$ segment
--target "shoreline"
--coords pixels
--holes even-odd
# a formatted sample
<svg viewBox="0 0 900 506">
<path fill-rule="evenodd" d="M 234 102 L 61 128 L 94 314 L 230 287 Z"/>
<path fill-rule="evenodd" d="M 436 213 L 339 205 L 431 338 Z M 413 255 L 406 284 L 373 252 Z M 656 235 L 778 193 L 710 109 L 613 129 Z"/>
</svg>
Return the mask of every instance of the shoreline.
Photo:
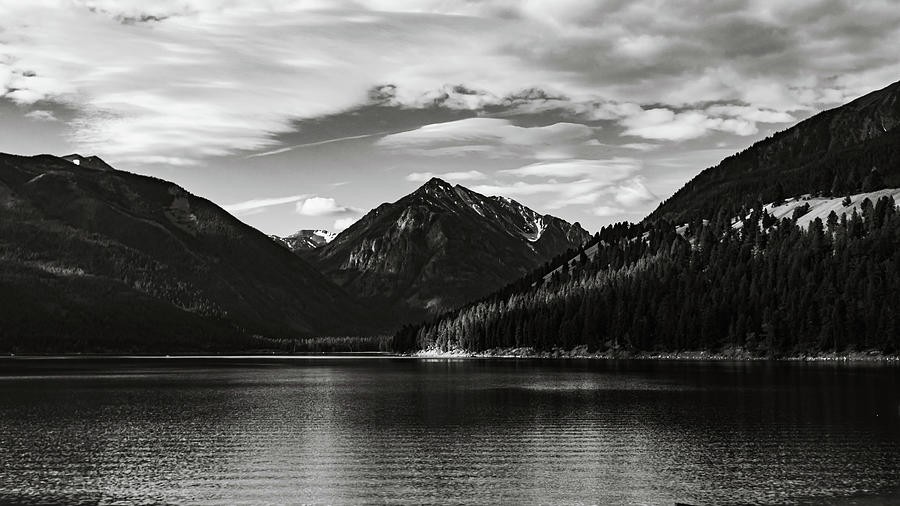
<svg viewBox="0 0 900 506">
<path fill-rule="evenodd" d="M 730 350 L 725 352 L 689 351 L 663 353 L 643 352 L 634 353 L 622 350 L 590 353 L 584 348 L 577 348 L 570 350 L 557 349 L 539 352 L 531 348 L 497 348 L 478 352 L 474 352 L 458 349 L 446 351 L 435 349 L 422 350 L 407 355 L 416 358 L 470 358 L 477 359 L 500 358 L 525 359 L 584 359 L 607 360 L 646 360 L 669 361 L 770 361 L 793 362 L 849 362 L 900 363 L 900 355 L 886 355 L 876 351 L 833 353 L 827 353 L 773 357 L 755 355 L 743 350 Z"/>
<path fill-rule="evenodd" d="M 124 360 L 145 359 L 221 359 L 282 359 L 345 358 L 426 359 L 564 359 L 674 361 L 724 361 L 761 362 L 767 361 L 790 362 L 880 363 L 900 364 L 900 355 L 886 355 L 876 351 L 835 353 L 822 353 L 814 355 L 797 355 L 777 357 L 759 356 L 743 351 L 738 352 L 732 351 L 727 352 L 689 351 L 663 353 L 612 351 L 589 353 L 583 348 L 568 350 L 557 349 L 539 352 L 531 348 L 494 348 L 477 353 L 460 349 L 447 350 L 430 349 L 407 353 L 375 352 L 330 352 L 286 354 L 273 352 L 253 351 L 244 353 L 202 354 L 132 354 L 110 353 L 14 354 L 7 353 L 0 355 L 0 360 L 36 360 L 47 359 L 66 360 L 89 359 L 120 359 Z"/>
</svg>

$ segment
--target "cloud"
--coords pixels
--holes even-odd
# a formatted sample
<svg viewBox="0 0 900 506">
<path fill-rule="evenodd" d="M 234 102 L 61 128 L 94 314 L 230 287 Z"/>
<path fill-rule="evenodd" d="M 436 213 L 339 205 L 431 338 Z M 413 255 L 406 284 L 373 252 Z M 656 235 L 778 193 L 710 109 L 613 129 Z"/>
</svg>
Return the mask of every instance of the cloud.
<svg viewBox="0 0 900 506">
<path fill-rule="evenodd" d="M 713 118 L 702 112 L 693 110 L 677 113 L 667 108 L 653 108 L 625 117 L 621 122 L 626 128 L 623 134 L 658 140 L 681 141 L 700 137 L 713 130 L 722 131 L 744 136 L 752 135 L 758 132 L 755 123 L 739 118 Z"/>
<path fill-rule="evenodd" d="M 659 148 L 659 144 L 647 143 L 627 143 L 620 145 L 620 147 L 633 150 L 640 151 L 651 151 Z"/>
<path fill-rule="evenodd" d="M 485 179 L 487 176 L 482 172 L 475 170 L 471 170 L 469 171 L 447 172 L 443 173 L 423 172 L 417 172 L 411 173 L 404 178 L 408 181 L 415 182 L 425 182 L 435 177 L 449 181 L 469 181 Z"/>
<path fill-rule="evenodd" d="M 198 165 L 199 163 L 198 159 L 173 156 L 155 155 L 134 155 L 126 158 L 125 161 L 135 164 L 154 164 L 181 167 Z"/>
<path fill-rule="evenodd" d="M 350 136 L 347 136 L 319 141 L 300 144 L 249 155 L 245 158 L 252 158 L 268 156 L 279 154 L 302 148 L 320 146 L 347 141 L 367 138 L 379 135 L 379 133 L 374 133 L 372 134 L 366 134 Z"/>
<path fill-rule="evenodd" d="M 475 191 L 489 195 L 497 195 L 507 197 L 528 197 L 541 196 L 546 200 L 541 209 L 553 210 L 575 205 L 593 204 L 604 194 L 603 190 L 610 186 L 610 182 L 593 180 L 589 178 L 577 179 L 579 180 L 563 181 L 548 180 L 543 182 L 534 182 L 516 181 L 508 183 L 499 183 L 480 185 L 473 187 Z"/>
<path fill-rule="evenodd" d="M 340 218 L 335 221 L 332 228 L 334 232 L 339 232 L 344 230 L 359 220 L 359 217 L 347 217 L 345 218 Z"/>
<path fill-rule="evenodd" d="M 553 158 L 566 157 L 566 147 L 580 145 L 592 137 L 594 132 L 592 128 L 581 124 L 561 122 L 546 126 L 524 127 L 514 125 L 510 120 L 494 118 L 470 118 L 461 120 L 426 125 L 409 131 L 388 135 L 379 140 L 376 145 L 387 149 L 422 155 L 436 156 L 459 155 L 481 153 L 492 157 L 515 156 L 531 156 L 541 158 Z"/>
<path fill-rule="evenodd" d="M 796 118 L 791 114 L 781 111 L 767 110 L 754 107 L 733 105 L 719 105 L 707 108 L 706 112 L 714 116 L 727 116 L 738 117 L 751 122 L 768 123 L 788 123 L 796 121 Z"/>
<path fill-rule="evenodd" d="M 592 214 L 596 216 L 602 217 L 606 217 L 619 215 L 625 212 L 625 210 L 621 208 L 617 207 L 607 206 L 604 205 L 596 207 L 592 210 Z"/>
<path fill-rule="evenodd" d="M 415 107 L 432 106 L 448 83 L 459 82 L 484 91 L 487 102 L 441 101 L 442 107 L 480 107 L 522 90 L 521 69 L 507 74 L 518 63 L 497 51 L 505 38 L 525 29 L 513 26 L 493 34 L 494 19 L 405 13 L 388 6 L 373 12 L 356 2 L 261 2 L 243 5 L 230 1 L 188 0 L 151 6 L 136 1 L 108 2 L 102 1 L 36 0 L 32 2 L 6 2 L 0 5 L 0 26 L 5 38 L 0 50 L 0 75 L 6 75 L 0 95 L 22 105 L 50 99 L 75 109 L 71 141 L 82 150 L 100 153 L 119 162 L 164 152 L 173 157 L 196 160 L 243 151 L 272 150 L 277 144 L 274 135 L 294 130 L 294 121 L 338 113 L 369 102 L 369 91 L 387 83 L 394 85 L 393 104 Z M 454 95 L 475 96 L 454 85 Z M 22 20 L 40 19 L 40 29 Z"/>
<path fill-rule="evenodd" d="M 352 207 L 343 206 L 338 204 L 335 199 L 331 198 L 314 196 L 316 197 L 307 198 L 301 201 L 296 204 L 296 212 L 301 215 L 318 217 L 321 216 L 330 216 L 352 214 L 360 213 L 360 210 Z"/>
<path fill-rule="evenodd" d="M 623 183 L 609 190 L 614 196 L 614 200 L 623 206 L 629 208 L 644 204 L 658 200 L 658 197 L 651 192 L 645 185 L 645 178 L 638 176 Z"/>
<path fill-rule="evenodd" d="M 466 109 L 474 112 L 563 108 L 584 112 L 586 118 L 631 121 L 628 135 L 674 141 L 696 138 L 713 131 L 749 136 L 759 122 L 778 122 L 795 111 L 815 111 L 896 81 L 900 66 L 888 41 L 900 39 L 900 10 L 890 1 L 716 2 L 693 0 L 661 3 L 649 0 L 595 2 L 590 0 L 448 2 L 444 0 L 350 0 L 289 2 L 273 0 L 245 3 L 228 0 L 177 0 L 150 3 L 133 0 L 31 0 L 0 3 L 0 96 L 21 105 L 50 100 L 73 109 L 71 142 L 81 151 L 99 153 L 115 162 L 147 163 L 156 155 L 186 162 L 238 152 L 272 151 L 279 147 L 276 135 L 294 130 L 297 121 L 335 114 L 372 102 L 397 107 Z M 500 137 L 485 141 L 482 136 L 441 146 L 417 146 L 425 154 L 507 153 L 528 151 L 529 145 L 503 132 L 518 132 L 495 123 L 488 133 Z M 531 149 L 538 158 L 561 158 L 573 153 Z M 522 126 L 525 136 L 541 132 L 537 140 L 553 138 L 548 132 Z M 748 108 L 744 110 L 706 109 L 710 102 Z M 574 130 L 549 143 L 566 145 Z"/>
<path fill-rule="evenodd" d="M 52 111 L 42 110 L 34 110 L 25 114 L 25 117 L 38 121 L 59 121 Z"/>
<path fill-rule="evenodd" d="M 545 202 L 543 208 L 551 210 L 574 206 L 594 205 L 599 202 L 615 202 L 617 206 L 603 205 L 607 210 L 618 209 L 625 212 L 636 207 L 640 207 L 659 199 L 645 185 L 645 177 L 636 173 L 643 169 L 643 163 L 635 158 L 618 157 L 607 159 L 572 159 L 560 161 L 535 163 L 515 169 L 499 170 L 496 175 L 503 177 L 514 177 L 518 179 L 510 182 L 497 182 L 475 186 L 474 190 L 485 194 L 522 197 L 543 196 Z"/>
<path fill-rule="evenodd" d="M 518 176 L 525 176 L 551 178 L 566 178 L 591 176 L 595 179 L 612 180 L 620 179 L 639 170 L 643 166 L 639 160 L 632 158 L 614 158 L 595 160 L 577 159 L 549 162 L 541 162 L 514 169 L 501 170 L 500 173 Z"/>
<path fill-rule="evenodd" d="M 477 192 L 489 195 L 495 195 L 511 197 L 544 194 L 553 194 L 573 198 L 590 192 L 604 186 L 605 183 L 584 179 L 574 181 L 533 183 L 518 181 L 508 184 L 488 184 L 475 186 L 471 189 Z"/>
<path fill-rule="evenodd" d="M 254 214 L 264 209 L 264 208 L 292 203 L 305 199 L 309 195 L 293 195 L 293 196 L 270 198 L 264 198 L 254 199 L 227 205 L 221 207 L 232 214 L 241 215 Z"/>
</svg>

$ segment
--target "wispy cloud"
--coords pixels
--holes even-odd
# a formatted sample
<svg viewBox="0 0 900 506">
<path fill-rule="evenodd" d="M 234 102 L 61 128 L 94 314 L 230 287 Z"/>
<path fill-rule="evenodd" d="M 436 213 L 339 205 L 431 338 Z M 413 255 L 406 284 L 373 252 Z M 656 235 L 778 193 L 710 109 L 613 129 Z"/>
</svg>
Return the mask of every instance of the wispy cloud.
<svg viewBox="0 0 900 506">
<path fill-rule="evenodd" d="M 679 141 L 697 138 L 712 130 L 728 132 L 743 136 L 756 134 L 758 130 L 754 122 L 739 118 L 713 118 L 700 111 L 675 112 L 665 108 L 652 108 L 624 118 L 621 122 L 626 127 L 625 134 L 642 137 L 648 139 Z"/>
<path fill-rule="evenodd" d="M 321 146 L 336 143 L 359 139 L 367 138 L 383 134 L 385 132 L 380 132 L 376 133 L 341 137 L 314 142 L 298 144 L 260 153 L 257 153 L 249 155 L 245 158 L 252 158 L 268 156 L 279 154 L 292 151 L 298 149 L 309 147 Z"/>
<path fill-rule="evenodd" d="M 190 0 L 150 3 L 133 0 L 35 0 L 0 3 L 0 26 L 5 36 L 0 51 L 0 95 L 21 105 L 53 100 L 73 108 L 72 141 L 84 152 L 97 152 L 116 160 L 163 162 L 160 153 L 171 159 L 194 160 L 247 150 L 272 152 L 278 148 L 274 135 L 295 129 L 295 121 L 343 112 L 370 101 L 401 107 L 440 107 L 483 111 L 489 108 L 542 107 L 589 111 L 596 103 L 640 104 L 642 112 L 632 114 L 607 106 L 596 114 L 621 118 L 630 135 L 665 141 L 691 140 L 715 131 L 747 136 L 761 122 L 787 119 L 791 112 L 817 109 L 843 101 L 898 79 L 900 65 L 887 41 L 900 39 L 900 9 L 888 1 L 858 2 L 700 2 L 588 2 L 581 0 L 521 3 L 497 0 L 475 2 L 358 0 L 236 3 L 230 0 Z M 423 152 L 449 154 L 496 145 L 477 140 L 438 147 L 420 146 Z M 494 124 L 499 143 L 524 146 L 515 130 Z M 710 102 L 733 105 L 739 109 L 703 109 Z"/>
<path fill-rule="evenodd" d="M 405 178 L 407 181 L 416 182 L 425 182 L 435 177 L 449 181 L 472 181 L 485 179 L 487 176 L 482 172 L 475 170 L 471 170 L 469 171 L 461 171 L 440 173 L 426 172 L 416 172 L 408 174 Z"/>
<path fill-rule="evenodd" d="M 538 183 L 518 181 L 507 184 L 491 184 L 479 185 L 472 187 L 475 191 L 489 195 L 510 196 L 524 196 L 542 194 L 552 194 L 564 197 L 573 198 L 592 192 L 605 186 L 604 182 L 593 181 L 589 179 L 582 179 L 574 181 L 558 182 L 544 182 Z"/>
<path fill-rule="evenodd" d="M 333 225 L 333 231 L 338 232 L 342 231 L 349 227 L 357 221 L 359 220 L 359 217 L 347 217 L 345 218 L 340 218 L 336 220 Z"/>
<path fill-rule="evenodd" d="M 283 197 L 269 198 L 258 198 L 232 204 L 222 205 L 223 209 L 237 215 L 246 215 L 254 213 L 268 207 L 277 206 L 297 202 L 301 200 L 306 199 L 309 195 L 303 194 Z"/>
<path fill-rule="evenodd" d="M 385 136 L 375 144 L 381 147 L 419 155 L 442 156 L 478 153 L 494 157 L 512 156 L 516 157 L 525 156 L 540 158 L 564 158 L 568 156 L 567 148 L 582 144 L 593 136 L 594 130 L 590 127 L 580 124 L 562 122 L 544 126 L 524 127 L 513 124 L 510 120 L 497 118 L 470 118 L 461 120 L 426 125 L 416 129 Z"/>
<path fill-rule="evenodd" d="M 638 176 L 629 180 L 625 181 L 613 188 L 608 189 L 614 195 L 613 199 L 621 205 L 627 208 L 630 208 L 658 200 L 658 197 L 651 192 L 645 185 L 645 177 Z"/>
<path fill-rule="evenodd" d="M 59 121 L 52 111 L 42 110 L 34 110 L 24 114 L 27 118 L 39 121 Z"/>
<path fill-rule="evenodd" d="M 645 177 L 639 174 L 644 165 L 640 160 L 624 157 L 616 157 L 608 159 L 572 159 L 531 164 L 519 168 L 502 170 L 497 172 L 501 179 L 513 177 L 513 181 L 499 180 L 491 184 L 484 184 L 473 187 L 477 191 L 492 195 L 517 196 L 542 196 L 544 201 L 543 208 L 549 210 L 580 206 L 593 206 L 592 215 L 598 216 L 596 209 L 609 210 L 616 209 L 623 212 L 644 207 L 659 199 L 645 186 Z"/>
<path fill-rule="evenodd" d="M 595 207 L 592 211 L 592 214 L 599 217 L 607 217 L 619 215 L 625 212 L 625 210 L 621 208 L 611 206 L 604 205 Z"/>
<path fill-rule="evenodd" d="M 532 176 L 548 178 L 560 177 L 565 178 L 590 176 L 595 180 L 599 179 L 612 181 L 620 179 L 641 169 L 642 165 L 639 160 L 632 158 L 613 158 L 611 159 L 573 159 L 550 162 L 541 162 L 514 169 L 500 170 L 501 173 L 519 176 Z"/>
</svg>

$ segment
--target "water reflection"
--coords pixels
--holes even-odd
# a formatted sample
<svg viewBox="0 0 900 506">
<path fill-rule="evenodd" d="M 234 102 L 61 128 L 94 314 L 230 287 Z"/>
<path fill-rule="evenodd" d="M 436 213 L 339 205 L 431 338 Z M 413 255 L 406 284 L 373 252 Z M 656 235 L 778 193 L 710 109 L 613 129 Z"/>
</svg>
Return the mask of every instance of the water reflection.
<svg viewBox="0 0 900 506">
<path fill-rule="evenodd" d="M 670 504 L 676 501 L 719 504 L 816 502 L 825 497 L 889 491 L 900 482 L 900 374 L 897 368 L 808 364 L 685 363 L 511 360 L 208 360 L 7 361 L 0 368 L 0 501 L 68 502 L 315 503 L 407 502 L 412 503 L 571 503 Z"/>
</svg>

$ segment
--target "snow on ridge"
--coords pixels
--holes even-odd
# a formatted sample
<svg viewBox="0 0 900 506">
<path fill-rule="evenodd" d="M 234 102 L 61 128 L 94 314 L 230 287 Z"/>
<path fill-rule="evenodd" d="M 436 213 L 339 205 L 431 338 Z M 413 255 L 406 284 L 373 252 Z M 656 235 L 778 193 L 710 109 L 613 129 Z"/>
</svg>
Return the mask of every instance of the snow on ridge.
<svg viewBox="0 0 900 506">
<path fill-rule="evenodd" d="M 528 234 L 526 237 L 527 240 L 531 242 L 537 242 L 542 236 L 547 227 L 547 224 L 544 220 L 544 216 L 538 216 L 532 220 L 532 226 L 535 231 L 533 234 Z"/>
<path fill-rule="evenodd" d="M 312 234 L 319 237 L 326 243 L 330 243 L 337 235 L 337 233 L 328 231 L 323 229 L 313 230 Z"/>
</svg>

